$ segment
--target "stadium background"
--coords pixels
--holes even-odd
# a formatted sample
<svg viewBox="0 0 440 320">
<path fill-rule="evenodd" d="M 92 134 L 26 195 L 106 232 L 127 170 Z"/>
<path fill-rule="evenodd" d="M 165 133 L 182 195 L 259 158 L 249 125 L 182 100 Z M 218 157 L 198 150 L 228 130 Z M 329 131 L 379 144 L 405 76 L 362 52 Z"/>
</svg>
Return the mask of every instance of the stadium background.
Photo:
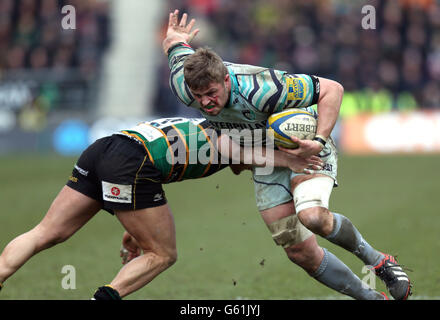
<svg viewBox="0 0 440 320">
<path fill-rule="evenodd" d="M 333 192 L 331 208 L 350 217 L 370 242 L 381 250 L 394 254 L 413 271 L 408 274 L 414 281 L 414 298 L 438 300 L 440 283 L 436 254 L 440 248 L 438 210 L 434 203 L 439 188 L 440 116 L 440 3 L 433 0 L 394 0 L 372 1 L 320 0 L 303 2 L 284 0 L 260 1 L 255 0 L 109 1 L 1 0 L 0 5 L 0 247 L 41 220 L 51 201 L 67 179 L 78 154 L 95 139 L 143 120 L 172 116 L 198 116 L 197 112 L 180 104 L 169 90 L 167 60 L 160 50 L 169 11 L 177 8 L 195 18 L 201 31 L 192 46 L 211 46 L 227 61 L 259 65 L 330 78 L 343 84 L 345 92 L 340 118 L 333 134 L 340 150 L 339 188 Z M 287 261 L 280 249 L 275 247 L 256 209 L 249 173 L 236 177 L 226 171 L 206 179 L 165 186 L 176 221 L 179 255 L 178 263 L 130 298 L 137 299 L 338 299 L 343 297 L 321 286 Z M 0 297 L 6 299 L 87 299 L 96 287 L 110 281 L 120 267 L 118 253 L 122 228 L 113 217 L 102 212 L 69 241 L 35 257 L 8 281 Z M 369 276 L 353 256 L 321 240 L 321 244 L 336 253 L 362 278 Z M 362 7 L 372 4 L 376 13 L 376 29 L 362 28 Z M 64 289 L 62 268 L 67 265 L 75 266 L 75 289 Z M 63 28 L 62 22 L 69 12 L 62 11 L 67 4 L 75 9 L 74 29 Z"/>
</svg>

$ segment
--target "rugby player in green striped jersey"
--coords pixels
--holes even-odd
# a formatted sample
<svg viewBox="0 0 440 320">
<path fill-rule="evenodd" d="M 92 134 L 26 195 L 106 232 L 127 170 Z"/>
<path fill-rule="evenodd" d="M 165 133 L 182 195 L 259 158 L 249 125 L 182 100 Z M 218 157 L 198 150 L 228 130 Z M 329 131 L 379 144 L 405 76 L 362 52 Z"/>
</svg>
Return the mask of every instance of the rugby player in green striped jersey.
<svg viewBox="0 0 440 320">
<path fill-rule="evenodd" d="M 250 165 L 285 166 L 294 171 L 311 173 L 321 168 L 322 162 L 317 156 L 304 159 L 282 151 L 270 152 L 261 151 L 257 153 L 247 148 L 234 147 L 234 143 L 229 137 L 220 135 L 205 119 L 168 118 L 140 123 L 134 127 L 97 140 L 84 151 L 79 158 L 67 183 L 56 197 L 42 221 L 31 230 L 13 239 L 5 248 L 0 257 L 0 286 L 34 255 L 68 239 L 102 209 L 116 216 L 126 230 L 123 239 L 128 254 L 132 247 L 127 239 L 131 239 L 138 247 L 129 255 L 123 256 L 124 266 L 110 284 L 98 288 L 92 299 L 101 300 L 119 299 L 141 288 L 176 261 L 176 244 L 174 220 L 161 184 L 206 177 L 230 166 L 236 174 Z M 252 158 L 244 157 L 250 153 L 254 154 Z M 144 254 L 139 256 L 141 249 Z"/>
</svg>

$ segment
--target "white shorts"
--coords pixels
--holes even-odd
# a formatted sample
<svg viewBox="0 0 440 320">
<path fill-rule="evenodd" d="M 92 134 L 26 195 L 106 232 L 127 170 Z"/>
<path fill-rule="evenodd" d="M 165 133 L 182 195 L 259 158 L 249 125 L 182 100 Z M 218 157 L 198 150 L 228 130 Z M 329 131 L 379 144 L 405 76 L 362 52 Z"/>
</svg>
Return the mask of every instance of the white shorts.
<svg viewBox="0 0 440 320">
<path fill-rule="evenodd" d="M 291 188 L 291 179 L 301 174 L 292 172 L 290 169 L 286 168 L 276 167 L 271 174 L 267 175 L 257 174 L 254 167 L 253 172 L 253 176 L 256 202 L 257 206 L 260 211 L 265 210 L 292 201 L 293 199 Z M 323 170 L 317 171 L 316 173 L 327 175 L 335 181 L 335 185 L 337 185 L 336 177 L 337 175 L 337 150 L 330 138 L 324 149 L 320 154 L 321 159 L 325 162 Z"/>
</svg>

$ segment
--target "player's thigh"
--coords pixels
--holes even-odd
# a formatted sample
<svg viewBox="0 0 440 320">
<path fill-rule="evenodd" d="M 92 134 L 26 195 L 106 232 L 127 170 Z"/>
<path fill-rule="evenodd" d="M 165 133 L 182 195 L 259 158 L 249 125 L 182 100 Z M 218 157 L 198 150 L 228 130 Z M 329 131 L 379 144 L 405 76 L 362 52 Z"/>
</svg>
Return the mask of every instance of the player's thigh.
<svg viewBox="0 0 440 320">
<path fill-rule="evenodd" d="M 291 182 L 292 193 L 293 193 L 296 187 L 301 183 L 318 177 L 330 177 L 327 175 L 319 173 L 314 173 L 316 174 L 306 175 L 296 175 L 292 177 Z"/>
<path fill-rule="evenodd" d="M 315 174 L 303 177 L 299 176 L 292 179 L 292 190 L 296 211 L 301 217 L 307 210 L 307 215 L 318 216 L 325 216 L 328 214 L 329 202 L 330 198 L 335 182 L 333 178 L 327 175 L 321 174 Z"/>
<path fill-rule="evenodd" d="M 115 211 L 117 217 L 128 233 L 129 233 L 136 239 L 143 250 L 150 250 L 156 252 L 157 254 L 176 255 L 176 240 L 174 219 L 168 204 L 165 204 L 160 206 L 128 211 L 116 210 Z"/>
<path fill-rule="evenodd" d="M 64 240 L 69 237 L 85 224 L 88 221 L 101 209 L 101 203 L 67 186 L 64 186 L 54 200 L 45 216 L 37 227 L 43 230 L 45 236 L 60 238 L 59 240 Z"/>
<path fill-rule="evenodd" d="M 295 214 L 295 208 L 292 200 L 288 202 L 271 208 L 259 211 L 266 225 L 270 225 L 274 222 L 291 215 Z"/>
<path fill-rule="evenodd" d="M 291 171 L 287 168 L 276 167 L 270 174 L 258 174 L 255 167 L 253 170 L 253 176 L 255 197 L 257 206 L 260 212 L 283 205 L 293 200 L 291 189 Z"/>
</svg>

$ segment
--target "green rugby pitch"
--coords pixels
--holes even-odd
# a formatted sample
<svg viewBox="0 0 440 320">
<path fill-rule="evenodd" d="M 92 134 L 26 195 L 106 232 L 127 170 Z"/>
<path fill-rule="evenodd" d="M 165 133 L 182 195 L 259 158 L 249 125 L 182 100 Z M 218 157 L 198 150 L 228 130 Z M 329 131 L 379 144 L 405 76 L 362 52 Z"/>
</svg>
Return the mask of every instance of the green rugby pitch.
<svg viewBox="0 0 440 320">
<path fill-rule="evenodd" d="M 205 300 L 232 299 L 346 299 L 344 296 L 324 287 L 287 259 L 281 248 L 275 246 L 256 208 L 250 172 L 235 177 L 228 169 L 205 179 L 182 182 L 164 186 L 175 220 L 177 232 L 178 260 L 176 264 L 153 280 L 150 284 L 131 295 L 126 299 L 201 299 Z M 414 299 L 439 299 L 440 277 L 438 273 L 440 214 L 436 202 L 440 189 L 439 155 L 377 156 L 364 157 L 341 155 L 339 163 L 339 187 L 334 189 L 329 208 L 349 217 L 369 242 L 377 249 L 397 256 L 399 262 L 412 270 L 409 275 L 414 285 Z M 0 299 L 88 300 L 98 286 L 109 283 L 121 267 L 119 251 L 123 229 L 115 217 L 101 211 L 68 241 L 35 256 L 7 281 L 0 295 Z M 66 158 L 53 155 L 17 155 L 0 157 L 0 194 L 1 204 L 0 227 L 0 251 L 14 237 L 29 230 L 40 221 L 53 199 L 68 179 L 76 158 Z M 319 238 L 319 243 L 341 258 L 361 278 L 369 277 L 369 273 L 363 273 L 362 263 L 355 256 Z M 73 266 L 75 270 L 75 289 L 63 289 L 63 282 L 70 272 L 63 273 L 63 266 Z M 385 291 L 384 286 L 378 281 L 376 290 Z"/>
</svg>

